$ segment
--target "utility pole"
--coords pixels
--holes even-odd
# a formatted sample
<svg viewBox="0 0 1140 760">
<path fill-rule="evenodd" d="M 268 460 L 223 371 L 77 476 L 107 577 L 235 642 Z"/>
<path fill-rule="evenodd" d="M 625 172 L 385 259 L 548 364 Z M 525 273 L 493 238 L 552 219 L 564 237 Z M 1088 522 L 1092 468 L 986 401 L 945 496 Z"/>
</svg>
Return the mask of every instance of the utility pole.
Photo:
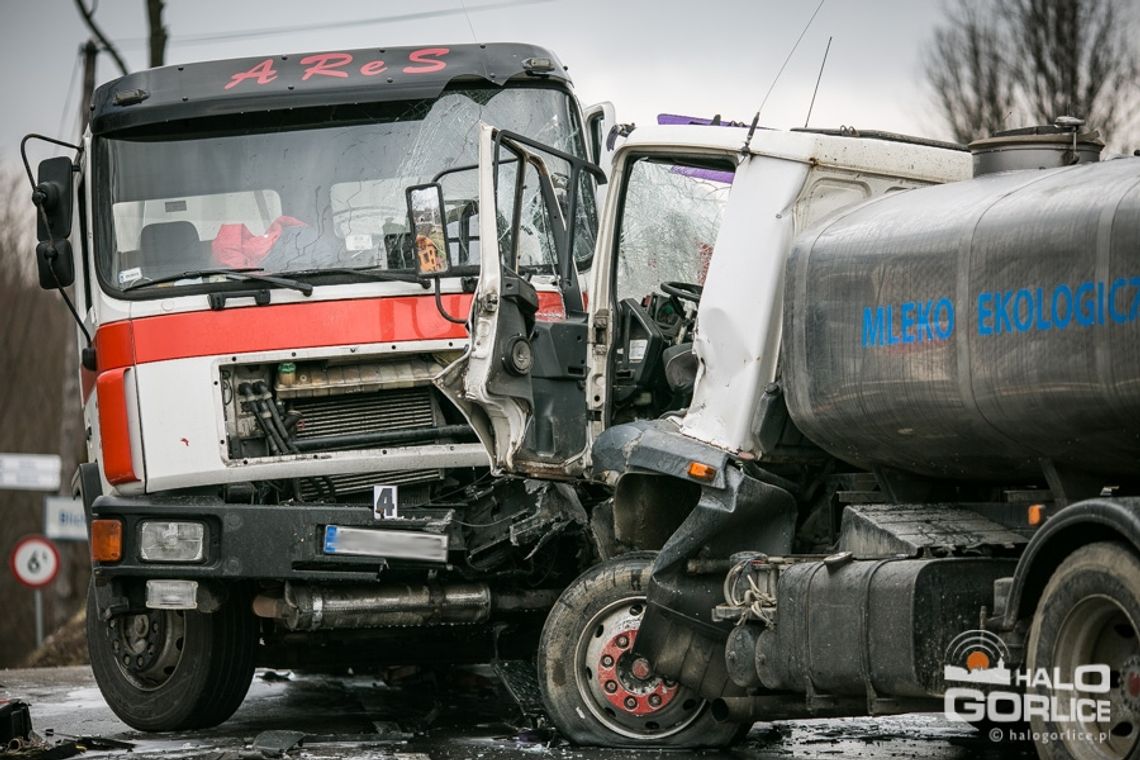
<svg viewBox="0 0 1140 760">
<path fill-rule="evenodd" d="M 61 496 L 71 497 L 71 477 L 85 457 L 84 423 L 79 405 L 79 377 L 77 337 L 74 325 L 68 323 L 64 328 L 62 344 L 63 353 L 58 452 L 61 458 Z M 60 546 L 61 566 L 58 579 L 51 589 L 50 630 L 65 622 L 65 616 L 75 609 L 86 595 L 89 575 L 89 564 L 86 547 L 83 543 L 65 542 Z M 78 105 L 80 114 L 78 135 L 70 136 L 80 144 L 90 122 L 91 104 L 96 81 L 96 66 L 99 46 L 94 39 L 90 39 L 80 47 L 83 66 L 83 76 Z"/>
<path fill-rule="evenodd" d="M 162 14 L 164 7 L 164 0 L 146 0 L 147 12 L 149 27 L 149 67 L 156 67 L 164 65 L 165 48 L 168 37 L 167 31 L 162 22 Z"/>
</svg>

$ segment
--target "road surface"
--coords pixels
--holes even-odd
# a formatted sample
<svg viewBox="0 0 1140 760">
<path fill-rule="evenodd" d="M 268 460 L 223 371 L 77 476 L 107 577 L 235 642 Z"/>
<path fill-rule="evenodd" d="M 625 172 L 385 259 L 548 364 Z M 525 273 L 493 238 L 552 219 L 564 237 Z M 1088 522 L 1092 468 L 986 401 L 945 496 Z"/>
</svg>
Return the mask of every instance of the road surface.
<svg viewBox="0 0 1140 760">
<path fill-rule="evenodd" d="M 518 709 L 488 671 L 461 671 L 442 682 L 416 673 L 391 686 L 370 677 L 283 674 L 260 670 L 243 705 L 231 720 L 217 729 L 183 734 L 140 734 L 116 719 L 103 700 L 87 667 L 0 671 L 0 698 L 20 699 L 30 703 L 34 729 L 52 742 L 85 735 L 129 742 L 133 747 L 87 752 L 82 757 L 241 760 L 262 756 L 252 748 L 256 737 L 270 730 L 304 732 L 304 741 L 284 755 L 294 760 L 335 760 L 341 758 L 412 760 L 494 760 L 550 758 L 558 760 L 630 760 L 645 753 L 570 747 L 549 731 L 525 728 Z M 933 714 L 872 719 L 817 720 L 755 725 L 745 743 L 726 754 L 711 752 L 668 752 L 662 758 L 723 757 L 746 759 L 927 758 L 941 760 L 1035 757 L 1031 750 L 995 747 L 970 729 Z"/>
</svg>

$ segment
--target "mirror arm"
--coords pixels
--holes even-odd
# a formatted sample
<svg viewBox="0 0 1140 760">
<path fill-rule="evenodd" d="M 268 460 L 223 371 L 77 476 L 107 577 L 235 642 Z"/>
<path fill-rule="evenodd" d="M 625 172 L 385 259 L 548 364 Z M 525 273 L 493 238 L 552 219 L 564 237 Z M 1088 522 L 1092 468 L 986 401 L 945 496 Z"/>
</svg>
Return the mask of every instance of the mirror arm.
<svg viewBox="0 0 1140 760">
<path fill-rule="evenodd" d="M 35 133 L 31 133 L 24 136 L 20 143 L 20 152 L 24 167 L 31 185 L 35 190 L 36 184 L 27 155 L 26 145 L 30 141 L 34 139 L 63 147 L 71 148 L 77 151 L 73 164 L 77 164 L 79 159 L 83 152 L 83 146 L 59 140 Z"/>
<path fill-rule="evenodd" d="M 83 367 L 93 370 L 95 365 L 94 350 L 91 336 L 71 299 L 63 286 L 55 267 L 55 261 L 60 257 L 51 229 L 50 222 L 45 206 L 50 190 L 42 189 L 37 185 L 28 160 L 26 145 L 31 140 L 36 139 L 52 144 L 77 150 L 72 171 L 78 170 L 75 165 L 83 152 L 82 146 L 32 133 L 24 136 L 20 144 L 20 152 L 23 163 L 32 191 L 32 201 L 45 228 L 49 232 L 47 244 L 48 248 L 47 253 L 48 269 L 54 279 L 56 287 L 79 328 L 83 334 L 87 344 L 83 351 Z M 70 201 L 70 198 L 61 200 Z"/>
<path fill-rule="evenodd" d="M 56 287 L 79 328 L 83 334 L 87 345 L 85 349 L 85 367 L 86 365 L 86 352 L 88 348 L 93 351 L 92 338 L 76 308 L 61 282 L 55 268 L 55 260 L 59 258 L 59 253 L 53 241 L 46 243 L 49 247 L 48 264 L 48 269 L 54 279 Z"/>
<path fill-rule="evenodd" d="M 457 318 L 451 315 L 445 308 L 442 302 L 440 277 L 434 278 L 434 292 L 435 302 L 438 312 L 450 323 L 466 325 L 468 321 L 466 318 Z"/>
</svg>

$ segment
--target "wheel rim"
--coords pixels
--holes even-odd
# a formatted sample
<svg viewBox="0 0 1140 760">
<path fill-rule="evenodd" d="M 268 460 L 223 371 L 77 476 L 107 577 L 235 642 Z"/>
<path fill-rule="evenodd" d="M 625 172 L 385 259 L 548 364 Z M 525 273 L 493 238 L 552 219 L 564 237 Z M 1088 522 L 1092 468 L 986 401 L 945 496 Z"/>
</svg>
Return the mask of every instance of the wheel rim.
<svg viewBox="0 0 1140 760">
<path fill-rule="evenodd" d="M 611 603 L 593 616 L 583 628 L 576 649 L 577 684 L 582 698 L 593 717 L 610 731 L 627 738 L 642 739 L 662 739 L 682 731 L 698 718 L 707 705 L 691 689 L 653 675 L 648 662 L 632 656 L 631 650 L 636 639 L 644 612 L 644 597 L 632 596 Z"/>
<path fill-rule="evenodd" d="M 1128 757 L 1140 740 L 1140 648 L 1136 626 L 1121 606 L 1109 597 L 1097 596 L 1084 599 L 1072 609 L 1061 625 L 1054 649 L 1053 661 L 1063 677 L 1071 679 L 1078 666 L 1102 663 L 1110 668 L 1112 689 L 1107 696 L 1110 700 L 1109 720 L 1105 722 L 1078 722 L 1083 733 L 1104 734 L 1108 737 L 1104 742 L 1064 740 L 1066 747 L 1074 757 L 1091 760 Z"/>
<path fill-rule="evenodd" d="M 145 613 L 118 615 L 105 622 L 103 628 L 113 658 L 120 673 L 137 688 L 148 691 L 156 689 L 168 682 L 180 662 L 184 650 L 185 618 L 182 611 L 150 610 Z"/>
</svg>

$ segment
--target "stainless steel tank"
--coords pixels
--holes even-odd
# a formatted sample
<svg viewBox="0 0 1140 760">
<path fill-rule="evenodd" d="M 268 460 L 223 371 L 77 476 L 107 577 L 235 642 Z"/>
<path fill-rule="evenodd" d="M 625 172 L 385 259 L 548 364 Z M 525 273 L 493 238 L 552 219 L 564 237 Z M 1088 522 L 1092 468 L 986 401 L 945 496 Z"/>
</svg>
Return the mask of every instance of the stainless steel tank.
<svg viewBox="0 0 1140 760">
<path fill-rule="evenodd" d="M 791 416 L 807 436 L 839 458 L 864 466 L 883 465 L 929 476 L 997 480 L 1041 475 L 1041 459 L 1091 472 L 1134 476 L 1140 463 L 1140 157 L 1040 171 L 1009 171 L 931 188 L 902 192 L 869 202 L 800 236 L 789 259 L 786 282 L 782 375 Z"/>
</svg>

